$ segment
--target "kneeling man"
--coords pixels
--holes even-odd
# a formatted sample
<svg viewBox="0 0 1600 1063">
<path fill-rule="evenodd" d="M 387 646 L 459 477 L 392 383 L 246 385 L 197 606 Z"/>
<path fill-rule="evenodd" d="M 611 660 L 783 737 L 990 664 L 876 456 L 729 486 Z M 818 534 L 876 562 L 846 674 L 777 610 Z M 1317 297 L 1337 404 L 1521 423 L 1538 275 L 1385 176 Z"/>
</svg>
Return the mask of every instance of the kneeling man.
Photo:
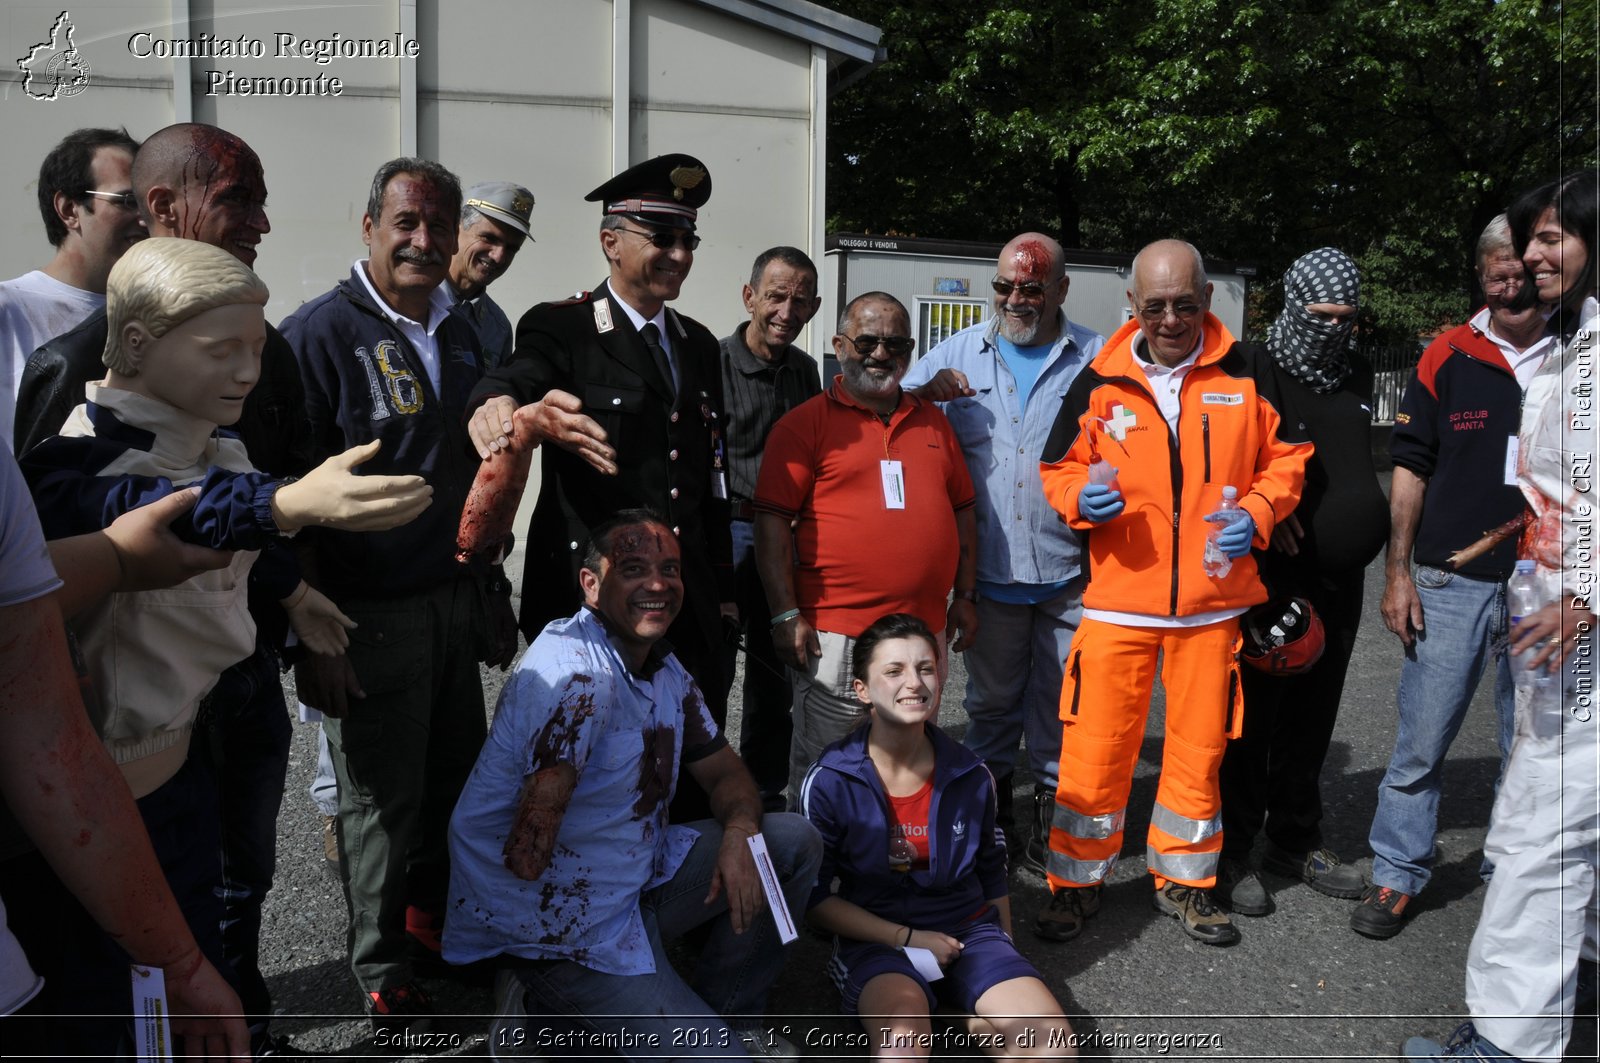
<svg viewBox="0 0 1600 1063">
<path fill-rule="evenodd" d="M 768 915 L 749 837 L 761 833 L 790 912 L 802 912 L 821 862 L 820 840 L 807 821 L 793 814 L 763 815 L 759 791 L 707 711 L 701 692 L 662 639 L 684 601 L 679 543 L 662 519 L 646 510 L 627 510 L 595 529 L 579 574 L 584 604 L 575 616 L 549 624 L 531 646 L 500 696 L 492 731 L 455 810 L 450 829 L 451 881 L 443 945 L 447 961 L 465 963 L 505 954 L 520 985 L 509 987 L 511 1000 L 534 1014 L 568 1017 L 579 1031 L 630 1055 L 630 1045 L 600 1038 L 655 1032 L 660 1040 L 639 1048 L 643 1056 L 769 1054 L 773 1040 L 745 1024 L 758 1022 L 784 958 L 773 913 Z M 709 795 L 714 819 L 669 826 L 667 812 L 681 763 Z M 673 970 L 662 943 L 709 922 L 691 987 Z M 697 1044 L 684 1047 L 674 1034 L 694 1026 Z"/>
</svg>

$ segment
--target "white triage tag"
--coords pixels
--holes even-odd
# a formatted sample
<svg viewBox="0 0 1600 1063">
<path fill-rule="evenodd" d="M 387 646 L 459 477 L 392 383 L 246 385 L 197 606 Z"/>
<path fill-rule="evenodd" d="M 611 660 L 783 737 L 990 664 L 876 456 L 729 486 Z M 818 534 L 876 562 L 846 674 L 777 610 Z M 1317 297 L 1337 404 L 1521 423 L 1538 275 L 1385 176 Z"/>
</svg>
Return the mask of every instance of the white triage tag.
<svg viewBox="0 0 1600 1063">
<path fill-rule="evenodd" d="M 798 935 L 792 916 L 788 908 L 762 834 L 758 833 L 748 837 L 747 842 L 758 870 L 768 907 L 771 911 L 782 943 L 786 944 L 796 939 Z"/>
<path fill-rule="evenodd" d="M 943 972 L 933 952 L 927 949 L 907 946 L 902 950 L 920 975 L 929 982 L 935 981 L 943 977 Z"/>
<path fill-rule="evenodd" d="M 131 974 L 136 1058 L 142 1063 L 165 1063 L 172 1059 L 172 1038 L 168 1022 L 168 1007 L 164 983 L 164 972 L 160 968 L 131 965 Z"/>
<path fill-rule="evenodd" d="M 1504 481 L 1505 485 L 1514 487 L 1518 486 L 1518 464 L 1520 440 L 1517 435 L 1508 436 L 1504 472 Z"/>
<path fill-rule="evenodd" d="M 905 488 L 901 461 L 884 459 L 880 461 L 885 508 L 892 510 L 902 510 L 906 508 Z"/>
</svg>

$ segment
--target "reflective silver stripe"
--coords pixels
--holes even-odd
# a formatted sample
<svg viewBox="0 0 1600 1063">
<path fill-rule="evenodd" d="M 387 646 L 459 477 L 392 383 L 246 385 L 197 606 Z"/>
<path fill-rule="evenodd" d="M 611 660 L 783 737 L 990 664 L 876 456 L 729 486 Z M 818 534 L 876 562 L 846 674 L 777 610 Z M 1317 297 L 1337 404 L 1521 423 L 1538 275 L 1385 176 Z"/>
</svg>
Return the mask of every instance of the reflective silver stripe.
<svg viewBox="0 0 1600 1063">
<path fill-rule="evenodd" d="M 1153 807 L 1151 826 L 1173 837 L 1192 844 L 1205 840 L 1220 832 L 1222 828 L 1220 816 L 1207 820 L 1197 820 L 1179 815 L 1158 802 Z"/>
<path fill-rule="evenodd" d="M 1181 881 L 1197 881 L 1212 877 L 1216 874 L 1220 853 L 1185 854 L 1181 853 L 1160 853 L 1153 847 L 1147 845 L 1147 863 L 1153 873 L 1169 879 Z"/>
<path fill-rule="evenodd" d="M 1111 837 L 1123 830 L 1126 814 L 1126 807 L 1111 813 L 1091 816 L 1078 813 L 1056 803 L 1052 819 L 1052 826 L 1077 838 L 1103 840 Z"/>
<path fill-rule="evenodd" d="M 1118 860 L 1118 854 L 1114 853 L 1104 860 L 1092 862 L 1075 860 L 1055 851 L 1050 851 L 1048 859 L 1048 871 L 1050 875 L 1069 882 L 1090 885 L 1102 882 L 1109 877 Z"/>
</svg>

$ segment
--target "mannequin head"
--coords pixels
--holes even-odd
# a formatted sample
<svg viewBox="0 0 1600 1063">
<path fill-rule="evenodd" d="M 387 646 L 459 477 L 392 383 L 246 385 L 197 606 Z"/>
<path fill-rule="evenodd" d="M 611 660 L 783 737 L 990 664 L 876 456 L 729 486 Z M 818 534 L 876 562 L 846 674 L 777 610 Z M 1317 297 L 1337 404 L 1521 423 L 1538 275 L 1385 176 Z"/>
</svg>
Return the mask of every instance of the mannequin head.
<svg viewBox="0 0 1600 1063">
<path fill-rule="evenodd" d="M 264 307 L 269 293 L 264 283 L 234 256 L 201 241 L 154 237 L 134 246 L 112 269 L 107 286 L 107 344 L 102 358 L 108 369 L 107 385 L 158 399 L 206 421 L 224 425 L 237 422 L 245 397 L 258 379 L 261 350 L 265 343 Z"/>
</svg>

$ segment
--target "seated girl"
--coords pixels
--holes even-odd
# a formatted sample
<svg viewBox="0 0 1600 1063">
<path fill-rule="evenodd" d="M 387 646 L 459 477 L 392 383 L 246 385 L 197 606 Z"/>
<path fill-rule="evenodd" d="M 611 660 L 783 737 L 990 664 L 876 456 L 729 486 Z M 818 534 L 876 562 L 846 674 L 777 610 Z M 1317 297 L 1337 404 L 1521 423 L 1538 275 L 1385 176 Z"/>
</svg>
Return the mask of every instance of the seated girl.
<svg viewBox="0 0 1600 1063">
<path fill-rule="evenodd" d="M 802 809 L 823 837 L 824 857 L 808 915 L 811 923 L 836 935 L 830 973 L 842 992 L 844 1008 L 863 1018 L 876 1058 L 925 1059 L 933 1046 L 966 1054 L 978 1046 L 990 1055 L 1073 1058 L 1069 1025 L 1048 987 L 1012 944 L 1005 843 L 996 823 L 994 782 L 981 761 L 935 726 L 941 696 L 934 637 L 923 622 L 908 614 L 893 614 L 875 621 L 855 643 L 853 689 L 870 712 L 851 734 L 825 749 L 802 788 Z M 934 1037 L 929 1012 L 940 1003 L 967 1013 L 966 1028 Z"/>
</svg>

